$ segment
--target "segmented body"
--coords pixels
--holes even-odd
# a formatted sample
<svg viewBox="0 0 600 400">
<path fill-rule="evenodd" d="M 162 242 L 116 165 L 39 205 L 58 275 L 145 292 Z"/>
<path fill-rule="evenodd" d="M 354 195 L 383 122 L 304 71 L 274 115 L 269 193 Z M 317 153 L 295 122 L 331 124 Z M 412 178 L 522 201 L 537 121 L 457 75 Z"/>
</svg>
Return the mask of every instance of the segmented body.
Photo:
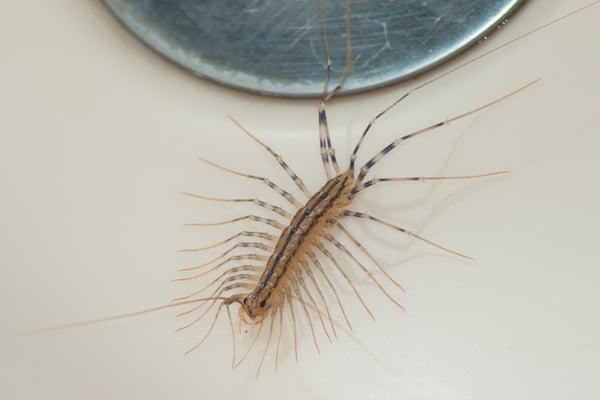
<svg viewBox="0 0 600 400">
<path fill-rule="evenodd" d="M 255 289 L 243 298 L 243 307 L 248 317 L 255 322 L 260 321 L 273 304 L 279 304 L 283 292 L 289 288 L 289 280 L 294 278 L 296 272 L 301 266 L 300 262 L 306 262 L 307 254 L 307 249 L 315 246 L 314 240 L 323 236 L 328 230 L 325 224 L 330 224 L 329 220 L 336 220 L 341 218 L 340 210 L 352 202 L 349 197 L 354 180 L 349 171 L 346 172 L 330 180 L 308 201 L 306 205 L 297 211 L 289 226 L 283 230 L 261 276 Z"/>
</svg>

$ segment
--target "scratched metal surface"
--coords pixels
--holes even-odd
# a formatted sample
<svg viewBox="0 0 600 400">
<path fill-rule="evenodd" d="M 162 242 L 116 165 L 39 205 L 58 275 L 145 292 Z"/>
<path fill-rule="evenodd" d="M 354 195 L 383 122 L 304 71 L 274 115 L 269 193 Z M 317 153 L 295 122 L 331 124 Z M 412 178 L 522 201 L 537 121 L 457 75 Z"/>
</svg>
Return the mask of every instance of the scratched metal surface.
<svg viewBox="0 0 600 400">
<path fill-rule="evenodd" d="M 195 0 L 104 0 L 126 26 L 142 40 L 166 57 L 197 75 L 231 86 L 267 94 L 291 96 L 311 96 L 321 94 L 325 62 L 325 55 L 318 4 L 315 0 L 300 0 L 277 2 L 266 0 L 199 1 Z M 342 73 L 346 54 L 345 21 L 344 7 L 347 3 L 351 11 L 352 47 L 353 54 L 352 73 L 346 85 L 346 91 L 352 92 L 373 88 L 413 76 L 446 60 L 476 42 L 501 22 L 525 0 L 408 0 L 400 1 L 378 0 L 357 0 L 351 1 L 323 0 L 333 62 L 332 77 L 336 80 Z"/>
</svg>

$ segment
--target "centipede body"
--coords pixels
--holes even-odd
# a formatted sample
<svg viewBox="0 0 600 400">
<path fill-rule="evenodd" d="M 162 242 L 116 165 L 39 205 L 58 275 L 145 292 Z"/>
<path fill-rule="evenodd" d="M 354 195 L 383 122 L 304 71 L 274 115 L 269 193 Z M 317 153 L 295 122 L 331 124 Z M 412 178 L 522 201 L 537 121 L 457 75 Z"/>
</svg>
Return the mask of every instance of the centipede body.
<svg viewBox="0 0 600 400">
<path fill-rule="evenodd" d="M 369 121 L 359 138 L 350 157 L 347 171 L 341 172 L 330 135 L 325 106 L 343 85 L 349 70 L 351 55 L 351 41 L 349 11 L 347 7 L 347 58 L 343 76 L 337 86 L 329 90 L 330 66 L 329 53 L 324 83 L 323 95 L 318 107 L 320 153 L 327 181 L 315 194 L 311 194 L 301 179 L 281 156 L 234 119 L 235 124 L 248 136 L 269 153 L 308 200 L 304 205 L 289 192 L 268 178 L 234 170 L 205 159 L 203 161 L 213 167 L 264 184 L 297 209 L 293 215 L 282 208 L 259 199 L 224 199 L 195 194 L 190 196 L 209 201 L 254 204 L 290 221 L 286 225 L 274 219 L 251 214 L 219 222 L 189 224 L 193 226 L 211 226 L 236 223 L 244 219 L 268 225 L 280 231 L 273 247 L 245 241 L 238 242 L 213 260 L 183 269 L 186 274 L 192 270 L 193 274 L 175 280 L 180 281 L 193 281 L 216 271 L 225 270 L 207 285 L 176 301 L 196 301 L 201 303 L 178 315 L 183 316 L 199 314 L 179 329 L 193 328 L 220 302 L 207 332 L 188 353 L 200 347 L 210 335 L 224 306 L 230 322 L 234 346 L 232 366 L 236 367 L 243 361 L 262 333 L 264 320 L 270 317 L 267 339 L 259 365 L 259 372 L 268 351 L 275 327 L 275 319 L 279 317 L 277 348 L 275 352 L 275 365 L 279 356 L 279 345 L 283 332 L 283 317 L 285 304 L 289 307 L 296 358 L 298 354 L 297 321 L 294 306 L 302 308 L 317 351 L 319 347 L 309 307 L 316 314 L 327 337 L 335 336 L 335 329 L 329 308 L 318 283 L 312 279 L 312 290 L 305 284 L 304 277 L 314 265 L 327 281 L 349 327 L 350 323 L 334 287 L 328 277 L 328 273 L 314 254 L 319 253 L 338 271 L 371 317 L 372 313 L 332 249 L 344 255 L 348 261 L 363 272 L 390 301 L 402 309 L 401 305 L 382 285 L 369 268 L 356 258 L 348 246 L 334 237 L 331 232 L 336 228 L 383 273 L 386 278 L 401 289 L 400 285 L 388 274 L 362 244 L 340 223 L 343 218 L 352 217 L 374 222 L 417 239 L 441 250 L 463 257 L 468 257 L 421 236 L 412 231 L 385 221 L 368 213 L 346 209 L 359 193 L 381 183 L 473 179 L 507 173 L 499 171 L 463 176 L 410 176 L 375 178 L 368 175 L 378 162 L 406 142 L 490 107 L 522 91 L 538 81 L 533 81 L 511 92 L 480 106 L 397 137 L 359 167 L 356 162 L 361 147 L 377 120 L 409 96 L 409 91 Z M 236 360 L 235 330 L 229 307 L 235 303 L 239 305 L 239 314 L 242 322 L 259 325 L 255 338 L 240 360 Z M 234 249 L 248 247 L 272 251 L 268 256 L 251 253 L 229 256 Z M 199 252 L 216 247 L 242 236 L 259 236 L 258 231 L 243 235 L 239 233 L 214 245 L 188 251 Z M 332 328 L 330 334 L 323 320 L 323 315 L 327 316 Z M 328 49 L 326 31 L 323 25 L 324 49 Z M 214 287 L 209 297 L 203 297 L 205 290 Z M 265 263 L 262 270 L 255 262 Z M 206 303 L 211 304 L 201 310 Z"/>
</svg>

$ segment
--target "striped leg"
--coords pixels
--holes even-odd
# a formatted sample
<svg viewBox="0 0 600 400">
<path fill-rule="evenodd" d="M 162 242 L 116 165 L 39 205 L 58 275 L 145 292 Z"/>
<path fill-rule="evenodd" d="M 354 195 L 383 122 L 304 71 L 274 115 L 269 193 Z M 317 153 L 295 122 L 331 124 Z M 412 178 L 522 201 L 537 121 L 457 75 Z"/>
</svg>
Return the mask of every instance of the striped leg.
<svg viewBox="0 0 600 400">
<path fill-rule="evenodd" d="M 309 198 L 311 197 L 311 193 L 306 187 L 302 180 L 298 176 L 288 165 L 279 154 L 274 151 L 268 146 L 260 140 L 244 127 L 236 120 L 233 117 L 229 116 L 230 119 L 245 133 L 252 139 L 270 153 L 302 192 Z"/>
<path fill-rule="evenodd" d="M 364 266 L 342 243 L 338 241 L 330 235 L 327 235 L 325 238 L 337 248 L 349 257 L 368 277 L 382 292 L 385 296 L 397 306 L 404 311 L 404 307 L 393 298 L 383 287 L 379 282 L 373 275 L 371 271 Z"/>
<path fill-rule="evenodd" d="M 334 89 L 330 92 L 328 91 L 331 69 L 331 60 L 328 39 L 325 24 L 324 11 L 321 3 L 319 8 L 327 63 L 322 96 L 318 106 L 319 135 L 320 139 L 320 151 L 323 164 L 327 179 L 331 179 L 334 175 L 339 175 L 340 171 L 335 154 L 335 151 L 332 144 L 328 126 L 326 111 L 326 105 L 337 92 L 342 89 L 349 72 L 351 57 L 351 36 L 349 7 L 346 7 L 346 36 L 347 40 L 346 61 L 342 77 Z"/>
<path fill-rule="evenodd" d="M 396 139 L 381 150 L 360 168 L 354 187 L 360 185 L 368 172 L 375 164 L 404 141 L 434 130 L 448 124 L 490 107 L 524 90 L 539 81 L 539 79 L 527 84 L 507 94 L 488 103 L 449 119 L 443 120 L 424 128 L 412 132 Z"/>
<path fill-rule="evenodd" d="M 375 185 L 375 184 L 383 182 L 405 182 L 418 181 L 425 182 L 423 181 L 444 180 L 450 180 L 473 179 L 509 173 L 509 171 L 497 171 L 495 172 L 475 175 L 463 176 L 459 176 L 425 177 L 426 176 L 418 177 L 409 177 L 387 178 L 374 178 L 368 181 L 361 183 L 357 186 L 353 187 L 350 193 L 353 198 L 357 193 Z"/>
<path fill-rule="evenodd" d="M 283 197 L 290 203 L 298 209 L 302 208 L 303 204 L 298 201 L 293 195 L 281 188 L 267 178 L 244 173 L 227 168 L 220 165 L 216 163 L 199 157 L 199 161 L 200 160 L 218 169 L 220 169 L 229 173 L 240 176 L 259 181 L 263 183 Z"/>
<path fill-rule="evenodd" d="M 205 263 L 190 267 L 183 268 L 178 270 L 178 272 L 185 272 L 200 269 L 209 265 L 221 259 L 225 256 L 229 254 L 233 251 L 238 248 L 254 248 L 262 250 L 270 253 L 273 251 L 273 247 L 264 244 L 259 242 L 239 242 L 234 245 L 220 255 L 213 259 Z"/>
<path fill-rule="evenodd" d="M 315 254 L 313 252 L 309 252 L 308 255 L 310 259 L 317 269 L 321 274 L 324 278 L 335 297 L 336 298 L 336 302 L 342 314 L 349 329 L 352 330 L 352 326 L 351 325 L 348 317 L 335 287 L 326 273 L 322 265 Z"/>
<path fill-rule="evenodd" d="M 274 220 L 253 215 L 246 215 L 246 216 L 235 218 L 228 220 L 211 223 L 197 223 L 185 224 L 184 226 L 200 227 L 211 226 L 215 226 L 228 224 L 233 223 L 244 220 L 249 220 L 266 224 L 274 227 L 279 230 L 284 230 L 285 226 Z"/>
<path fill-rule="evenodd" d="M 416 233 L 401 227 L 392 224 L 370 215 L 365 213 L 348 210 L 343 210 L 343 215 L 373 221 L 386 226 L 393 229 L 424 242 L 432 246 L 460 257 L 472 260 L 472 258 L 470 257 L 440 245 L 423 237 L 416 234 Z"/>
<path fill-rule="evenodd" d="M 220 242 L 207 246 L 199 248 L 187 249 L 182 249 L 178 251 L 183 252 L 199 252 L 217 247 L 227 243 L 240 237 L 257 237 L 265 240 L 268 242 L 272 242 L 274 243 L 277 238 L 274 236 L 263 232 L 251 231 L 241 231 Z"/>
<path fill-rule="evenodd" d="M 373 320 L 375 320 L 374 316 L 359 293 L 352 280 L 346 273 L 332 253 L 327 250 L 321 243 L 317 247 L 334 265 L 338 271 L 343 277 L 352 289 L 354 293 L 362 305 Z"/>
<path fill-rule="evenodd" d="M 189 196 L 200 199 L 205 200 L 219 202 L 242 203 L 252 203 L 275 213 L 284 217 L 289 220 L 292 220 L 293 215 L 289 213 L 282 208 L 278 206 L 268 203 L 256 198 L 248 199 L 228 199 L 209 197 L 191 193 L 185 192 L 182 194 Z"/>
</svg>

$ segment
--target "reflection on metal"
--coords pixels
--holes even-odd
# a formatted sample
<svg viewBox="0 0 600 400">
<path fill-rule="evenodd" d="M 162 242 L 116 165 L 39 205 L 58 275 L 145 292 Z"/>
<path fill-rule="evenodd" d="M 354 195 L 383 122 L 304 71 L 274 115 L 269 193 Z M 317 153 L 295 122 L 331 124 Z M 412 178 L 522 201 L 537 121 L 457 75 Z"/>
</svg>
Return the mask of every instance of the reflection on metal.
<svg viewBox="0 0 600 400">
<path fill-rule="evenodd" d="M 291 96 L 309 96 L 321 93 L 324 73 L 325 57 L 317 0 L 104 0 L 126 26 L 145 42 L 169 59 L 198 75 L 230 86 L 268 94 Z M 338 78 L 343 69 L 346 49 L 344 8 L 346 4 L 350 6 L 353 54 L 352 73 L 346 85 L 346 91 L 358 91 L 383 85 L 412 76 L 440 63 L 474 43 L 501 23 L 524 0 L 323 0 L 327 28 L 333 61 L 332 76 Z"/>
</svg>

